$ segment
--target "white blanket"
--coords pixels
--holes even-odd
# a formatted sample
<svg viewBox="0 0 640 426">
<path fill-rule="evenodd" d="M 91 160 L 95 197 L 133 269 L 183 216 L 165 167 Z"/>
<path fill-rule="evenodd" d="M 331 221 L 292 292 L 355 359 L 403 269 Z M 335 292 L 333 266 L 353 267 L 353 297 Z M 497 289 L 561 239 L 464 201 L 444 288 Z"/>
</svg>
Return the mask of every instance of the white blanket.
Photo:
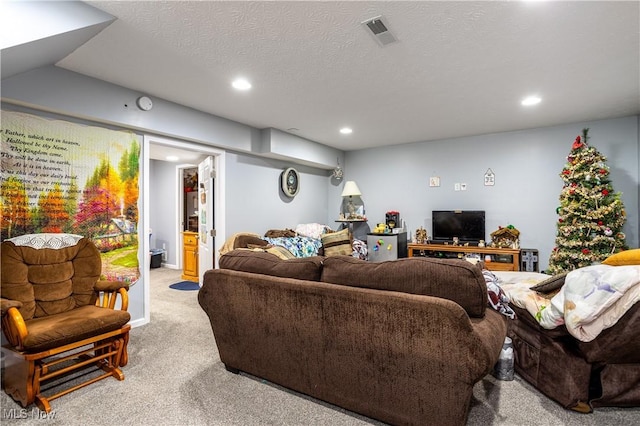
<svg viewBox="0 0 640 426">
<path fill-rule="evenodd" d="M 549 300 L 528 288 L 550 277 L 544 274 L 524 272 L 494 272 L 500 281 L 500 285 L 509 298 L 511 304 L 526 309 L 544 328 L 551 329 L 564 324 L 570 334 L 579 340 L 587 342 L 593 340 L 604 330 L 614 325 L 640 298 L 640 265 L 622 266 L 595 265 L 571 271 L 567 276 L 564 285 L 556 295 Z"/>
<path fill-rule="evenodd" d="M 540 312 L 540 325 L 548 330 L 564 323 L 569 333 L 578 339 L 587 342 L 596 338 L 601 331 L 614 325 L 634 303 L 640 300 L 640 265 L 626 266 L 593 265 L 572 271 L 566 277 L 564 286 L 560 290 L 550 301 L 550 305 Z"/>
</svg>

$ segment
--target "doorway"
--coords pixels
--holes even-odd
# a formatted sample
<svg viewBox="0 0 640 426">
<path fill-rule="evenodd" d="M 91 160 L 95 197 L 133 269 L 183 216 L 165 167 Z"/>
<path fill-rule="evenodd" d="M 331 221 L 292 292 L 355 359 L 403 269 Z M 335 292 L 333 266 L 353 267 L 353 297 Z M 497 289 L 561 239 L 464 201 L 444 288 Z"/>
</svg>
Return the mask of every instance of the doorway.
<svg viewBox="0 0 640 426">
<path fill-rule="evenodd" d="M 196 168 L 204 158 L 211 157 L 216 178 L 213 182 L 213 210 L 214 215 L 213 228 L 216 232 L 215 244 L 212 256 L 215 256 L 213 263 L 215 268 L 218 263 L 218 251 L 225 240 L 225 195 L 224 186 L 225 151 L 216 148 L 200 144 L 150 135 L 145 135 L 143 142 L 144 161 L 143 166 L 143 213 L 142 234 L 149 237 L 143 239 L 142 253 L 148 253 L 152 247 L 165 250 L 163 262 L 165 267 L 173 269 L 182 269 L 184 262 L 182 250 L 182 233 L 185 225 L 184 220 L 185 205 L 184 188 L 184 170 Z M 149 321 L 149 304 L 150 262 L 146 262 L 141 272 L 143 277 L 145 300 L 145 323 Z M 171 155 L 175 158 L 166 158 Z"/>
</svg>

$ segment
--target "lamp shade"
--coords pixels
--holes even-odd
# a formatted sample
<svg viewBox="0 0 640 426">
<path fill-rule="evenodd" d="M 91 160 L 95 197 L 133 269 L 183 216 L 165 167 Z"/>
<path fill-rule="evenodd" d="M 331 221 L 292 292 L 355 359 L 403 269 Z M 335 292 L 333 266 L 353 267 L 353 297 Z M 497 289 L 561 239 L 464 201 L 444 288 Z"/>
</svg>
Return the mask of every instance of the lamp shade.
<svg viewBox="0 0 640 426">
<path fill-rule="evenodd" d="M 347 181 L 344 186 L 343 191 L 341 195 L 342 197 L 351 196 L 360 196 L 361 192 L 358 187 L 355 181 Z"/>
</svg>

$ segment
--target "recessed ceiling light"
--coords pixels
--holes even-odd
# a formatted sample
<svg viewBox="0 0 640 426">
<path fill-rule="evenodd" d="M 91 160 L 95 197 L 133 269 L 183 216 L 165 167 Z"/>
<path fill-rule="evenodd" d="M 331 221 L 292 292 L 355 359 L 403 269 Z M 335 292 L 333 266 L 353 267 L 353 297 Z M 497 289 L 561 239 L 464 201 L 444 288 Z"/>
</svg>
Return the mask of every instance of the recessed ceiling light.
<svg viewBox="0 0 640 426">
<path fill-rule="evenodd" d="M 174 155 L 170 155 L 166 157 L 166 160 L 172 162 L 178 161 L 179 159 L 179 157 Z"/>
<path fill-rule="evenodd" d="M 521 103 L 524 106 L 530 106 L 535 105 L 541 102 L 541 98 L 537 96 L 533 95 L 535 96 L 529 96 L 523 99 Z"/>
<path fill-rule="evenodd" d="M 340 133 L 343 134 L 351 134 L 353 130 L 352 129 L 348 127 L 343 127 L 345 128 L 340 129 Z"/>
<path fill-rule="evenodd" d="M 232 85 L 235 89 L 240 90 L 249 90 L 252 86 L 250 82 L 243 78 L 238 78 L 232 82 Z"/>
</svg>

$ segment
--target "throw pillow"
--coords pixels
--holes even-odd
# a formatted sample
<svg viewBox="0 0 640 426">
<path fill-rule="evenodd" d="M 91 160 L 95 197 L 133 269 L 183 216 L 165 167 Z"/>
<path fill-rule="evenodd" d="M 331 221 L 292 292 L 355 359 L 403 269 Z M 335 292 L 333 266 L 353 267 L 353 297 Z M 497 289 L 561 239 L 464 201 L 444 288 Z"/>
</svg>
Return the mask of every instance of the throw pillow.
<svg viewBox="0 0 640 426">
<path fill-rule="evenodd" d="M 566 276 L 569 272 L 564 272 L 553 276 L 531 287 L 530 286 L 530 290 L 545 294 L 553 292 L 560 289 L 564 284 Z"/>
<path fill-rule="evenodd" d="M 640 265 L 640 249 L 630 249 L 616 253 L 610 256 L 601 263 L 611 266 L 639 265 Z"/>
<path fill-rule="evenodd" d="M 347 255 L 351 257 L 353 250 L 348 228 L 342 230 L 337 232 L 329 233 L 322 235 L 321 239 L 324 250 L 324 255 L 326 256 Z"/>
</svg>

